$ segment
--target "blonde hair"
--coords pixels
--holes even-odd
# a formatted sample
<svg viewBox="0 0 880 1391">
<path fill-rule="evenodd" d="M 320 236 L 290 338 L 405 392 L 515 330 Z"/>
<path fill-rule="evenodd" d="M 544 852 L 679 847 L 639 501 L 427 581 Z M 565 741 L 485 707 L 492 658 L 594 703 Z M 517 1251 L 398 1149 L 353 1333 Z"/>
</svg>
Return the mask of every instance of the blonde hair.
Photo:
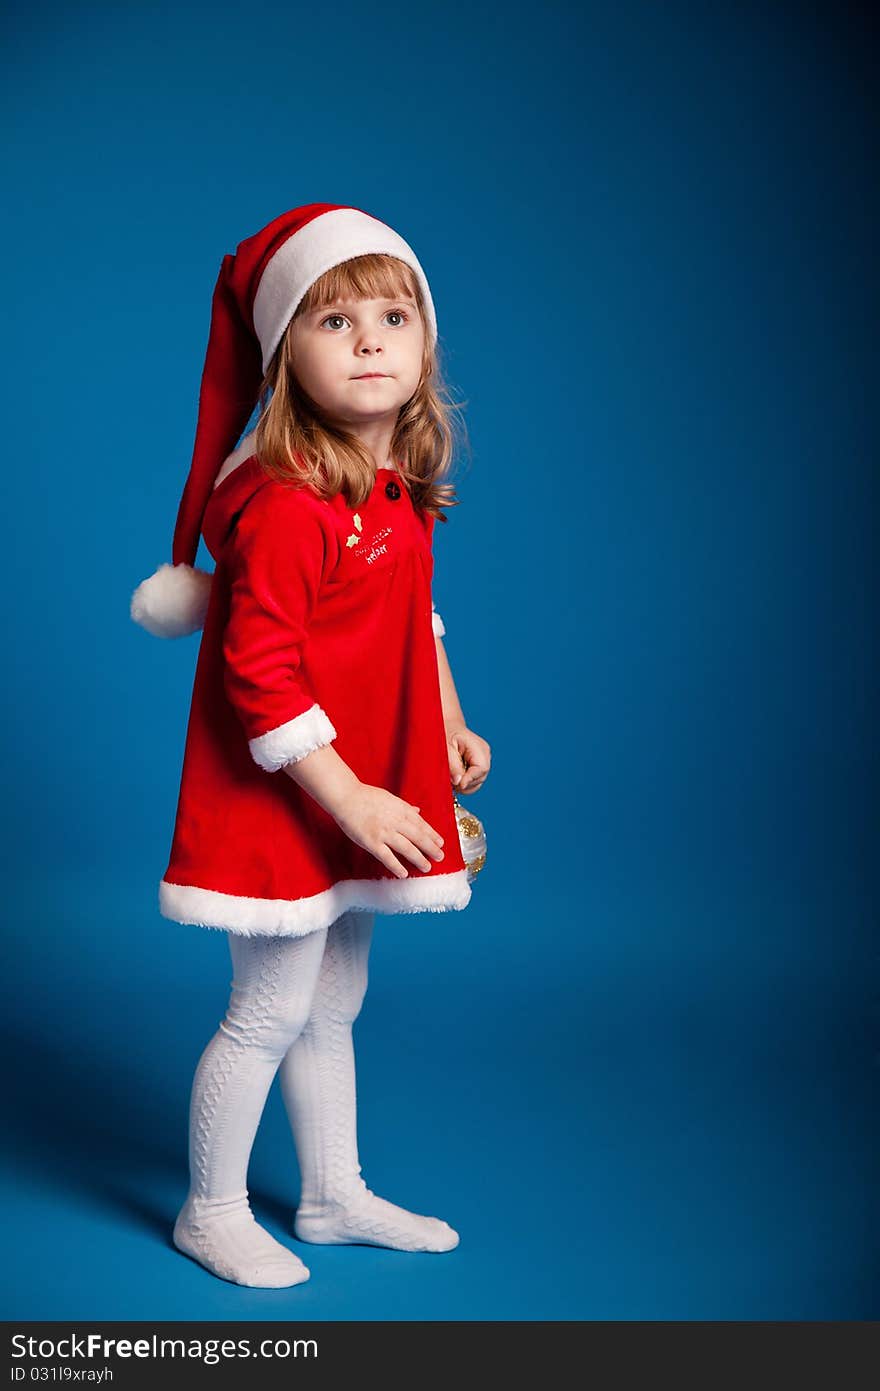
<svg viewBox="0 0 880 1391">
<path fill-rule="evenodd" d="M 387 254 L 368 254 L 344 262 L 322 275 L 306 293 L 284 334 L 263 379 L 259 394 L 260 415 L 255 430 L 254 449 L 264 470 L 276 480 L 308 484 L 327 500 L 341 491 L 350 507 L 366 503 L 376 479 L 373 457 L 355 435 L 329 424 L 300 386 L 292 366 L 291 328 L 299 317 L 345 297 L 356 299 L 409 297 L 414 300 L 426 329 L 421 379 L 413 396 L 401 407 L 391 441 L 391 455 L 415 505 L 445 523 L 443 509 L 459 505 L 449 475 L 458 437 L 467 445 L 466 433 L 457 413 L 464 403 L 453 402 L 442 376 L 436 346 L 429 341 L 424 301 L 417 279 L 407 264 Z"/>
</svg>

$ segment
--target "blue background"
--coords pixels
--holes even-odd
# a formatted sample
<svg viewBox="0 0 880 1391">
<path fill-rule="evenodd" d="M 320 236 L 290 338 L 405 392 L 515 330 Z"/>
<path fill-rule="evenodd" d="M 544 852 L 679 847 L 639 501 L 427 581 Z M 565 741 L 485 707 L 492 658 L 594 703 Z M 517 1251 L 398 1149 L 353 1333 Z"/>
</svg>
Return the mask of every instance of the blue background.
<svg viewBox="0 0 880 1391">
<path fill-rule="evenodd" d="M 734 5 L 362 6 L 338 0 L 322 19 L 307 5 L 34 5 L 8 19 L 5 168 L 6 600 L 5 763 L 7 1108 L 5 1314 L 8 1319 L 863 1319 L 879 1317 L 874 1216 L 877 956 L 873 935 L 877 692 L 872 659 L 871 347 L 879 309 L 873 273 L 867 23 L 856 6 Z M 435 596 L 466 717 L 493 749 L 492 775 L 470 805 L 486 825 L 490 854 L 467 913 L 379 919 L 358 1041 L 361 1155 L 368 1184 L 394 1201 L 447 1218 L 463 1235 L 458 1251 L 440 1256 L 300 1245 L 289 1234 L 299 1177 L 276 1083 L 250 1171 L 256 1215 L 308 1261 L 312 1281 L 291 1291 L 250 1291 L 215 1279 L 170 1246 L 171 1224 L 186 1191 L 186 1118 L 192 1072 L 225 1007 L 231 973 L 224 935 L 161 920 L 155 897 L 168 855 L 198 638 L 161 643 L 129 622 L 130 591 L 165 559 L 190 455 L 214 282 L 222 256 L 284 209 L 314 200 L 361 205 L 403 232 L 424 263 L 438 308 L 447 375 L 466 408 L 471 448 L 457 469 L 461 505 L 435 537 Z"/>
</svg>

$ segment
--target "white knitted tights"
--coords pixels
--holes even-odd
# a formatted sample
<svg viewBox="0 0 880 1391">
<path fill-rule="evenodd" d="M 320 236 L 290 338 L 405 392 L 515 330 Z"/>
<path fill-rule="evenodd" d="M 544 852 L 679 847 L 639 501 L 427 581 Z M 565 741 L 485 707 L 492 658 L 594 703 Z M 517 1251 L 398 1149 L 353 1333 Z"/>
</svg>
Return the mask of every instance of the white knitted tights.
<svg viewBox="0 0 880 1391">
<path fill-rule="evenodd" d="M 360 1177 L 356 1133 L 356 1097 L 352 1026 L 363 1003 L 374 914 L 348 911 L 328 928 L 297 938 L 228 936 L 234 972 L 228 1012 L 199 1060 L 192 1088 L 189 1137 L 190 1191 L 174 1226 L 174 1244 L 215 1274 L 242 1285 L 277 1288 L 301 1283 L 310 1276 L 303 1262 L 256 1223 L 248 1203 L 247 1170 L 255 1135 L 276 1070 L 295 1140 L 301 1173 L 301 1198 L 294 1229 L 298 1239 L 319 1244 L 365 1243 L 406 1250 L 437 1251 L 453 1249 L 459 1236 L 443 1221 L 410 1213 L 372 1194 Z"/>
</svg>

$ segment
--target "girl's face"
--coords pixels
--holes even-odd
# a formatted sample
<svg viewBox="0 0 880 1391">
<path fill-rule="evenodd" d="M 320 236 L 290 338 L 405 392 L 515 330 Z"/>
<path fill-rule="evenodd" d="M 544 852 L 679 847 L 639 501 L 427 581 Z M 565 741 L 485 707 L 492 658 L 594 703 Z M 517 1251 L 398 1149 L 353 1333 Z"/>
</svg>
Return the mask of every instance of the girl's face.
<svg viewBox="0 0 880 1391">
<path fill-rule="evenodd" d="M 356 433 L 360 425 L 395 424 L 400 408 L 413 396 L 420 382 L 426 333 L 415 302 L 406 296 L 394 299 L 341 300 L 296 318 L 290 326 L 290 356 L 297 381 L 330 423 Z"/>
</svg>

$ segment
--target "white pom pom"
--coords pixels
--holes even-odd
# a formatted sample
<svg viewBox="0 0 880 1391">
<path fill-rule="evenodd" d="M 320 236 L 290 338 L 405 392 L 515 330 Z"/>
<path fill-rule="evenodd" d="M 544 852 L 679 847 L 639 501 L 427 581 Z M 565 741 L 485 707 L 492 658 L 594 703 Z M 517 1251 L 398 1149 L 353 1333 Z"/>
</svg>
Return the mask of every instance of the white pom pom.
<svg viewBox="0 0 880 1391">
<path fill-rule="evenodd" d="M 173 638 L 187 635 L 202 628 L 207 611 L 213 577 L 210 573 L 186 564 L 162 564 L 154 574 L 142 582 L 134 592 L 131 600 L 130 613 L 133 620 L 155 636 Z"/>
</svg>

